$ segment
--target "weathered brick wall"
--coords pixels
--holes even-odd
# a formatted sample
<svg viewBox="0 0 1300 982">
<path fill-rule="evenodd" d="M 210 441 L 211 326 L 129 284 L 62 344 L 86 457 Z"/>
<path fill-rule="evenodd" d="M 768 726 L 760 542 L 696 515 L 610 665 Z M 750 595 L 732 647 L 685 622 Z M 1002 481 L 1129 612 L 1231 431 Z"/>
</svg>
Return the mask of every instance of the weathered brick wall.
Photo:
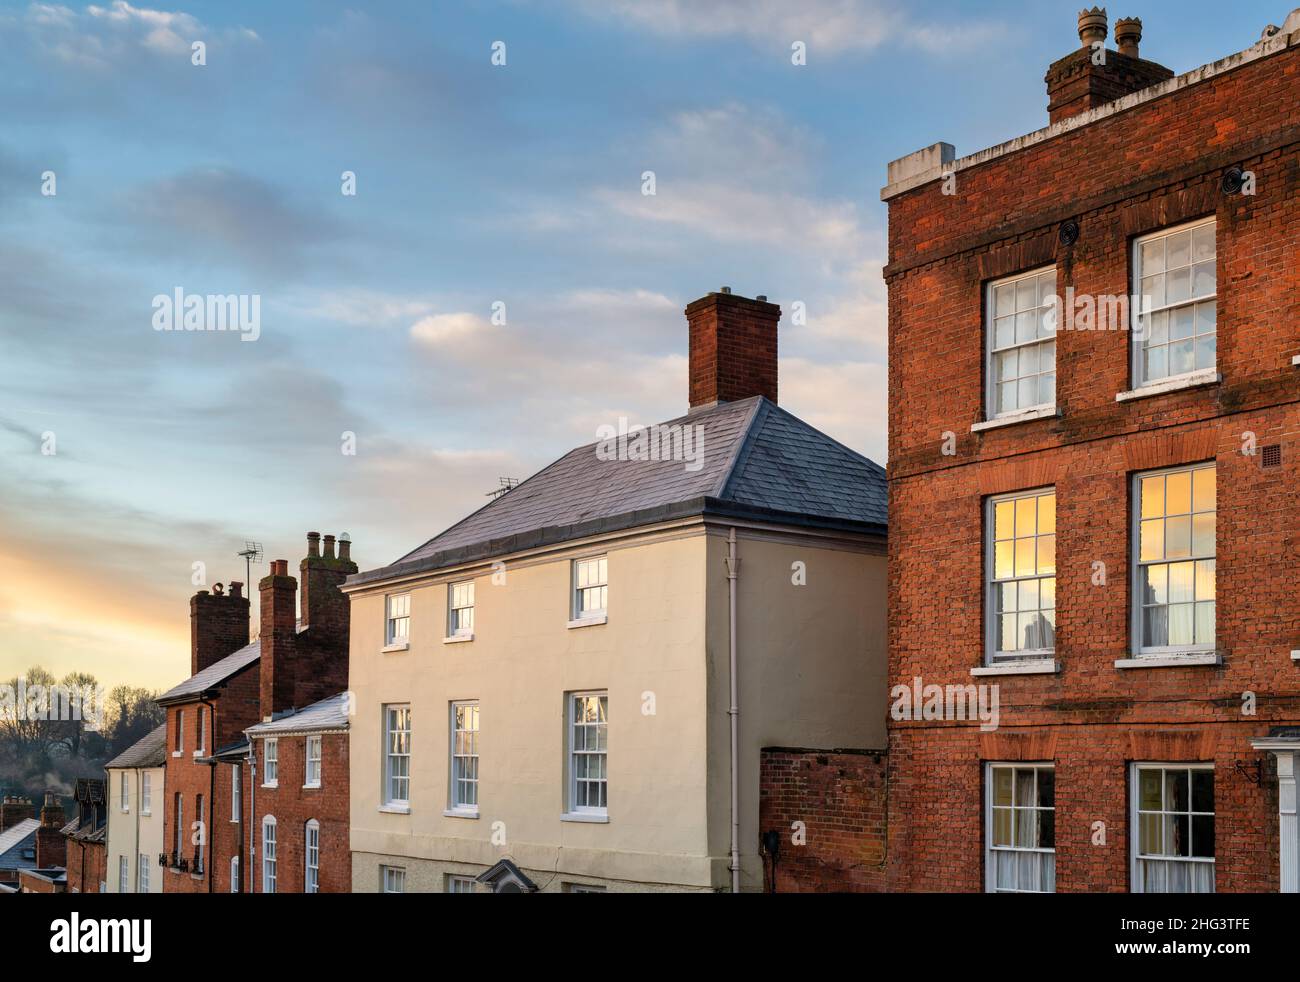
<svg viewBox="0 0 1300 982">
<path fill-rule="evenodd" d="M 278 743 L 278 784 L 276 788 L 257 787 L 255 797 L 257 848 L 257 866 L 252 872 L 253 892 L 263 893 L 261 828 L 266 815 L 275 816 L 277 832 L 277 893 L 303 893 L 305 884 L 306 823 L 314 818 L 320 825 L 319 891 L 323 893 L 351 893 L 351 857 L 349 835 L 349 746 L 347 733 L 323 734 L 321 787 L 304 788 L 305 736 L 280 736 Z M 257 740 L 257 754 L 259 761 L 264 759 L 262 740 Z"/>
<path fill-rule="evenodd" d="M 105 843 L 88 843 L 68 837 L 66 847 L 67 892 L 90 893 L 99 893 L 100 882 L 108 883 L 106 866 Z M 116 890 L 116 881 L 117 871 L 113 870 L 114 881 L 110 885 L 110 889 Z"/>
<path fill-rule="evenodd" d="M 1128 763 L 1160 750 L 1161 759 L 1215 761 L 1219 890 L 1277 890 L 1276 784 L 1250 784 L 1234 765 L 1259 759 L 1248 739 L 1300 718 L 1300 670 L 1288 654 L 1300 645 L 1296 488 L 1300 425 L 1300 295 L 1296 261 L 1300 219 L 1300 49 L 1293 49 L 957 174 L 957 194 L 945 197 L 934 182 L 890 201 L 890 683 L 999 684 L 1002 724 L 991 737 L 974 726 L 890 720 L 890 889 L 980 890 L 983 884 L 983 760 L 1052 760 L 1057 766 L 1057 884 L 1060 891 L 1128 889 Z M 1058 293 L 1131 295 L 1129 251 L 1134 236 L 1211 214 L 1217 219 L 1218 385 L 1125 402 L 1114 396 L 1130 388 L 1130 335 L 1118 332 L 1060 332 L 1057 341 L 1058 417 L 975 433 L 970 425 L 984 419 L 984 284 L 990 279 L 1055 263 Z M 1218 666 L 1124 670 L 1113 663 L 1129 653 L 1130 475 L 1138 471 L 1213 459 L 1217 467 Z M 984 636 L 983 504 L 988 495 L 1054 485 L 1057 498 L 1057 675 L 971 679 L 969 670 L 982 664 Z M 1221 171 L 1231 163 L 1255 171 L 1257 195 L 1225 195 L 1219 187 Z M 1269 471 L 1240 451 L 1248 430 L 1260 445 L 1282 444 L 1283 466 Z M 1067 217 L 1078 220 L 1082 233 L 1073 248 L 1059 245 L 1056 226 Z M 1106 822 L 1107 846 L 1091 845 L 1091 823 Z M 1257 716 L 1242 714 L 1246 691 L 1257 694 Z M 945 431 L 956 435 L 956 455 L 940 452 Z M 1093 585 L 1094 561 L 1106 564 L 1106 585 Z"/>
<path fill-rule="evenodd" d="M 880 892 L 885 888 L 886 800 L 886 758 L 883 753 L 803 750 L 764 748 L 760 766 L 760 831 L 776 831 L 781 836 L 776 865 L 775 893 L 835 891 Z M 772 890 L 772 857 L 766 856 L 766 889 Z M 803 823 L 804 845 L 796 844 L 794 823 Z"/>
</svg>

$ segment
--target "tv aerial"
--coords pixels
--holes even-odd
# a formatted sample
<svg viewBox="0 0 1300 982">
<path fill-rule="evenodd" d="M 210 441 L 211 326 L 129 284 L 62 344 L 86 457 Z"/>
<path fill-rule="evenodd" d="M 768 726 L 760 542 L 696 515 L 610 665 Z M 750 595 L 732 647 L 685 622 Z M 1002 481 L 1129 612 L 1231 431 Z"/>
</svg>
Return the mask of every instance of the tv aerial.
<svg viewBox="0 0 1300 982">
<path fill-rule="evenodd" d="M 250 595 L 252 594 L 251 579 L 251 564 L 254 562 L 261 563 L 263 555 L 262 551 L 262 547 L 260 543 L 246 540 L 244 549 L 236 555 L 245 558 L 246 564 L 246 582 Z"/>
<path fill-rule="evenodd" d="M 496 499 L 519 485 L 519 480 L 512 477 L 499 477 L 499 487 L 486 493 L 486 496 Z"/>
</svg>

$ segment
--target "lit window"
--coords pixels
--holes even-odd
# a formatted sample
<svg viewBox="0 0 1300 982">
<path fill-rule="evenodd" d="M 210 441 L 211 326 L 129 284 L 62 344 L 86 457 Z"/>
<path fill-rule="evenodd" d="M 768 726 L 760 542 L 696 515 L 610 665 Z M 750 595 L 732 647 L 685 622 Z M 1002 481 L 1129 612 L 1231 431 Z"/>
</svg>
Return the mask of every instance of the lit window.
<svg viewBox="0 0 1300 982">
<path fill-rule="evenodd" d="M 600 616 L 606 614 L 607 594 L 607 557 L 600 557 L 573 561 L 573 572 L 574 593 L 573 602 L 573 618 L 578 619 Z"/>
<path fill-rule="evenodd" d="M 572 695 L 570 705 L 570 799 L 572 812 L 603 814 L 607 812 L 607 710 L 608 698 L 606 693 L 578 693 Z"/>
<path fill-rule="evenodd" d="M 305 829 L 305 842 L 306 864 L 304 891 L 310 894 L 319 893 L 320 841 L 320 825 L 315 819 L 307 821 Z"/>
<path fill-rule="evenodd" d="M 305 786 L 314 788 L 321 787 L 322 745 L 322 736 L 311 736 L 306 738 L 305 759 Z"/>
<path fill-rule="evenodd" d="M 477 812 L 478 802 L 478 759 L 479 707 L 478 702 L 458 702 L 451 705 L 451 809 Z"/>
<path fill-rule="evenodd" d="M 1216 367 L 1216 225 L 1212 219 L 1136 239 L 1134 246 L 1134 262 L 1137 291 L 1134 331 L 1135 376 L 1138 386 Z"/>
<path fill-rule="evenodd" d="M 990 661 L 1049 656 L 1054 652 L 1056 616 L 1055 592 L 1056 499 L 1054 490 L 1042 490 L 990 498 L 986 519 L 986 540 L 989 544 L 989 578 L 987 595 Z"/>
<path fill-rule="evenodd" d="M 473 580 L 451 584 L 448 591 L 449 601 L 449 636 L 459 636 L 472 634 L 474 629 L 475 586 Z"/>
<path fill-rule="evenodd" d="M 1132 793 L 1135 834 L 1133 838 L 1133 891 L 1148 893 L 1211 893 L 1215 891 L 1215 793 L 1213 765 L 1159 764 L 1134 764 L 1132 771 Z"/>
<path fill-rule="evenodd" d="M 406 870 L 402 868 L 387 866 L 381 866 L 381 888 L 383 893 L 405 893 Z"/>
<path fill-rule="evenodd" d="M 385 707 L 385 792 L 384 799 L 387 806 L 406 807 L 409 803 L 411 715 L 410 705 L 390 705 Z"/>
<path fill-rule="evenodd" d="M 1056 318 L 1054 297 L 1056 273 L 1053 267 L 989 283 L 986 291 L 988 348 L 988 419 L 1038 408 L 1048 408 L 1055 404 L 1055 358 Z"/>
<path fill-rule="evenodd" d="M 1135 476 L 1135 548 L 1134 581 L 1136 646 L 1141 654 L 1172 654 L 1194 650 L 1213 651 L 1215 643 L 1216 591 L 1216 467 L 1212 464 Z"/>
<path fill-rule="evenodd" d="M 410 613 L 410 598 L 408 594 L 387 597 L 387 616 L 386 643 L 390 645 L 406 643 L 409 639 Z"/>
<path fill-rule="evenodd" d="M 464 876 L 448 875 L 446 879 L 446 892 L 454 894 L 457 893 L 472 893 L 476 892 L 476 886 L 474 878 Z"/>
<path fill-rule="evenodd" d="M 1055 850 L 1054 771 L 1053 766 L 1028 764 L 1012 765 L 990 764 L 987 769 L 986 799 L 988 803 L 986 863 L 986 887 L 989 892 L 1055 892 Z"/>
<path fill-rule="evenodd" d="M 276 839 L 277 827 L 275 817 L 267 816 L 263 823 L 263 893 L 271 894 L 276 893 L 277 866 L 276 853 L 277 846 Z"/>
<path fill-rule="evenodd" d="M 266 738 L 264 742 L 264 786 L 274 787 L 278 785 L 278 740 L 274 738 Z"/>
</svg>

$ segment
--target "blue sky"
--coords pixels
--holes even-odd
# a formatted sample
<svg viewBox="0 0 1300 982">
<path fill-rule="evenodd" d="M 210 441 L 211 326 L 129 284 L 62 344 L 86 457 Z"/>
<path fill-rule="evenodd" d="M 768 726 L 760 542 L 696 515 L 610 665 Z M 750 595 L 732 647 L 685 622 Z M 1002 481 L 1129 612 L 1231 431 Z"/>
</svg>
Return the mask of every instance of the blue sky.
<svg viewBox="0 0 1300 982">
<path fill-rule="evenodd" d="M 363 569 L 387 563 L 482 503 L 500 475 L 526 476 L 621 416 L 648 423 L 686 408 L 684 304 L 721 285 L 808 308 L 807 325 L 782 324 L 781 401 L 791 411 L 883 463 L 886 428 L 883 186 L 886 161 L 942 139 L 964 154 L 1046 125 L 1045 67 L 1077 45 L 1074 3 L 883 3 L 848 0 L 586 0 L 488 3 L 171 2 L 106 0 L 97 6 L 0 2 L 0 365 L 0 508 L 6 527 L 0 542 L 0 676 L 39 662 L 56 671 L 91 670 L 107 681 L 166 686 L 187 674 L 192 563 L 206 562 L 209 582 L 244 577 L 235 553 L 249 537 L 296 566 L 307 529 L 351 533 Z M 1180 72 L 1249 46 L 1285 6 L 1241 4 L 1224 20 L 1221 5 L 1183 0 L 1110 11 L 1144 18 L 1143 54 Z M 192 294 L 259 294 L 261 338 L 152 330 L 152 297 L 180 288 Z M 807 65 L 791 65 L 791 42 L 807 43 Z M 341 172 L 356 173 L 357 195 L 340 194 Z M 206 44 L 206 66 L 191 65 L 192 41 Z M 340 453 L 342 432 L 356 433 L 356 456 Z M 57 195 L 40 194 L 43 172 L 56 173 Z M 641 195 L 643 171 L 655 171 L 656 195 Z M 491 64 L 493 41 L 505 42 L 506 65 Z M 506 324 L 491 323 L 493 303 L 505 303 Z M 41 454 L 44 433 L 54 433 L 56 454 Z"/>
</svg>

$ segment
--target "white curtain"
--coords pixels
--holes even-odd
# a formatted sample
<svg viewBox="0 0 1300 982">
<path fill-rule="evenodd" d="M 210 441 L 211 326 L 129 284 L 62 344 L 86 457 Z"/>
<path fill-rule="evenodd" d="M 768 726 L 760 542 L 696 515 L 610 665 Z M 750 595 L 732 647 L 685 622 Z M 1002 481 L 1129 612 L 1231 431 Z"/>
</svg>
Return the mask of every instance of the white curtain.
<svg viewBox="0 0 1300 982">
<path fill-rule="evenodd" d="M 1139 859 L 1137 863 L 1138 891 L 1146 893 L 1215 893 L 1214 862 L 1194 862 L 1179 860 L 1161 860 Z"/>
<path fill-rule="evenodd" d="M 1037 892 L 1055 892 L 1055 852 L 1014 851 L 998 849 L 992 851 L 995 875 L 995 890 L 1000 891 Z"/>
</svg>

